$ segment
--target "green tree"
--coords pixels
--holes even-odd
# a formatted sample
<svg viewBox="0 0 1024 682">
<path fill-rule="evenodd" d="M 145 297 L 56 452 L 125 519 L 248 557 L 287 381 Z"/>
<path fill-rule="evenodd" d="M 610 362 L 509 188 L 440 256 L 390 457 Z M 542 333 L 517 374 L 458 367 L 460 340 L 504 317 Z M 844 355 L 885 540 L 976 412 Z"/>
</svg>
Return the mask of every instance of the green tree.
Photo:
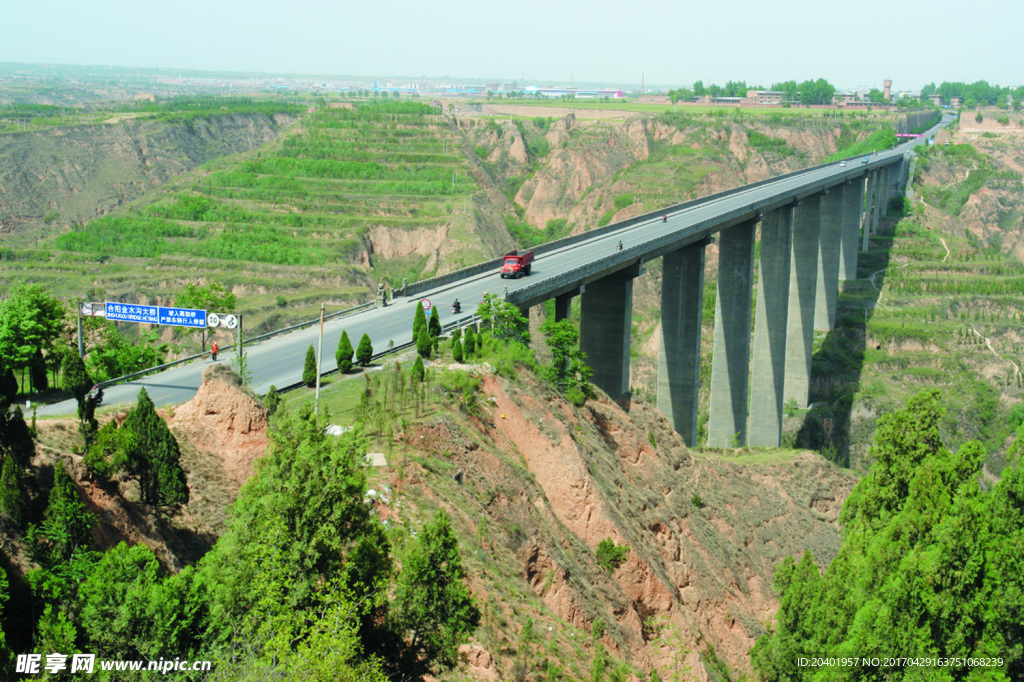
<svg viewBox="0 0 1024 682">
<path fill-rule="evenodd" d="M 218 282 L 214 282 L 208 285 L 187 284 L 184 291 L 175 299 L 175 305 L 180 307 L 204 310 L 208 312 L 227 313 L 235 313 L 237 304 L 237 300 L 235 295 Z M 198 331 L 200 335 L 202 352 L 206 352 L 207 332 L 206 328 L 200 328 L 192 331 Z"/>
<path fill-rule="evenodd" d="M 212 642 L 223 642 L 240 637 L 257 651 L 278 641 L 293 646 L 292 635 L 301 624 L 320 621 L 319 607 L 326 594 L 342 587 L 357 607 L 363 644 L 373 641 L 372 634 L 383 618 L 380 614 L 391 569 L 388 543 L 366 500 L 365 439 L 358 428 L 339 437 L 327 435 L 319 418 L 308 404 L 294 413 L 285 410 L 277 417 L 261 467 L 243 489 L 233 509 L 233 519 L 227 531 L 200 563 L 200 579 L 207 587 Z"/>
<path fill-rule="evenodd" d="M 352 359 L 354 351 L 347 333 L 348 332 L 343 330 L 336 353 L 336 361 L 339 372 L 343 374 L 348 373 L 351 369 L 353 365 Z"/>
<path fill-rule="evenodd" d="M 441 335 L 442 329 L 439 316 L 438 307 L 433 306 L 428 324 L 428 329 L 431 337 L 435 339 Z"/>
<path fill-rule="evenodd" d="M 88 469 L 109 480 L 118 472 L 128 470 L 131 454 L 136 446 L 134 433 L 126 428 L 118 428 L 117 421 L 110 421 L 98 430 L 83 459 Z"/>
<path fill-rule="evenodd" d="M 364 333 L 361 338 L 356 351 L 356 357 L 361 366 L 366 367 L 372 362 L 373 354 L 373 349 L 370 338 L 367 333 Z"/>
<path fill-rule="evenodd" d="M 456 362 L 461 363 L 463 360 L 463 350 L 460 338 L 455 338 L 453 342 L 452 352 L 453 360 Z"/>
<path fill-rule="evenodd" d="M 166 359 L 169 349 L 169 345 L 160 341 L 155 330 L 142 335 L 138 343 L 133 343 L 123 336 L 113 323 L 108 322 L 101 330 L 102 341 L 89 351 L 88 362 L 90 372 L 95 378 L 104 381 L 136 372 L 162 364 Z"/>
<path fill-rule="evenodd" d="M 263 401 L 268 410 L 268 416 L 272 416 L 277 410 L 280 404 L 281 400 L 275 385 L 271 385 L 264 397 Z"/>
<path fill-rule="evenodd" d="M 518 307 L 506 301 L 499 299 L 495 294 L 485 294 L 483 300 L 477 310 L 477 314 L 481 317 L 485 324 L 491 327 L 493 338 L 504 341 L 515 341 L 525 345 L 529 345 L 530 337 L 528 321 Z"/>
<path fill-rule="evenodd" d="M 579 347 L 579 333 L 568 320 L 555 321 L 549 318 L 542 327 L 541 331 L 545 336 L 545 340 L 552 353 L 553 363 L 545 372 L 555 385 L 563 389 L 570 402 L 578 407 L 584 405 L 587 399 L 594 397 L 594 390 L 590 382 L 593 370 L 586 364 L 586 355 Z"/>
<path fill-rule="evenodd" d="M 17 395 L 18 391 L 18 384 L 15 375 L 10 367 L 5 367 L 0 362 L 0 412 L 6 412 L 6 408 L 13 402 Z"/>
<path fill-rule="evenodd" d="M 195 648 L 195 639 L 200 633 L 200 614 L 193 584 L 194 574 L 191 568 L 171 577 L 162 577 L 159 562 L 146 545 L 138 544 L 130 547 L 123 542 L 103 553 L 95 567 L 79 587 L 77 597 L 77 619 L 90 650 L 109 658 L 158 658 L 170 650 L 186 655 Z"/>
<path fill-rule="evenodd" d="M 142 500 L 146 504 L 157 506 L 186 503 L 190 496 L 184 472 L 180 465 L 180 451 L 177 441 L 162 418 L 157 414 L 155 406 L 144 388 L 139 391 L 136 407 L 128 413 L 123 427 L 131 432 L 135 444 L 129 453 L 128 460 L 131 471 L 139 480 Z"/>
<path fill-rule="evenodd" d="M 79 497 L 76 485 L 67 472 L 62 462 L 58 461 L 54 468 L 54 483 L 49 495 L 42 524 L 38 526 L 34 524 L 29 526 L 26 536 L 32 558 L 45 567 L 52 567 L 67 561 L 75 554 L 87 549 L 90 539 L 89 532 L 95 518 L 85 507 Z"/>
<path fill-rule="evenodd" d="M 466 576 L 458 549 L 458 543 L 448 515 L 440 510 L 413 542 L 402 562 L 394 599 L 394 627 L 408 644 L 400 664 L 404 674 L 415 676 L 452 668 L 457 662 L 458 648 L 479 625 L 480 614 L 465 583 Z"/>
<path fill-rule="evenodd" d="M 29 374 L 32 390 L 38 392 L 48 390 L 48 379 L 46 363 L 41 350 L 36 349 L 29 361 Z"/>
<path fill-rule="evenodd" d="M 416 340 L 416 346 L 419 357 L 425 358 L 429 358 L 433 349 L 433 340 L 430 335 L 427 327 L 422 327 L 419 331 Z"/>
<path fill-rule="evenodd" d="M 315 349 L 311 343 L 305 356 L 302 377 L 302 381 L 307 387 L 311 387 L 315 386 L 318 374 L 317 367 L 317 359 Z"/>
<path fill-rule="evenodd" d="M 809 105 L 823 105 L 831 104 L 836 88 L 824 79 L 820 78 L 814 81 L 808 80 L 799 84 L 800 100 L 802 104 Z"/>
<path fill-rule="evenodd" d="M 4 359 L 9 368 L 23 370 L 27 368 L 33 355 L 40 351 L 49 351 L 65 329 L 66 306 L 59 300 L 48 294 L 43 286 L 18 283 L 11 287 L 7 298 L 0 302 L 0 358 Z"/>
<path fill-rule="evenodd" d="M 427 327 L 427 320 L 425 312 L 422 305 L 416 304 L 412 329 L 414 339 L 418 338 L 419 332 L 421 329 Z"/>
<path fill-rule="evenodd" d="M 26 423 L 20 405 L 11 412 L 0 412 L 0 456 L 12 459 L 19 468 L 27 467 L 35 453 L 35 442 L 32 432 Z"/>
<path fill-rule="evenodd" d="M 465 358 L 468 358 L 474 354 L 480 355 L 479 337 L 476 334 L 474 329 L 471 325 L 466 331 L 463 342 L 463 353 Z"/>
<path fill-rule="evenodd" d="M 81 357 L 75 352 L 65 354 L 61 370 L 62 388 L 73 393 L 76 400 L 80 431 L 83 441 L 83 449 L 88 449 L 93 434 L 97 428 L 97 424 L 94 418 L 95 405 L 92 400 L 87 400 L 86 396 L 93 385 L 93 380 L 87 372 Z"/>
<path fill-rule="evenodd" d="M 909 400 L 905 408 L 880 418 L 871 453 L 875 459 L 871 471 L 855 488 L 841 512 L 844 541 L 839 553 L 821 576 L 809 553 L 797 564 L 790 558 L 775 573 L 781 604 L 773 631 L 760 638 L 751 653 L 753 665 L 767 679 L 820 679 L 829 672 L 796 667 L 797 658 L 827 651 L 830 655 L 847 656 L 854 652 L 899 650 L 904 656 L 1003 657 L 1003 666 L 986 672 L 994 679 L 1019 679 L 1024 672 L 1022 649 L 1024 601 L 1024 483 L 1015 454 L 1000 481 L 983 489 L 980 482 L 985 450 L 977 441 L 965 443 L 954 453 L 945 448 L 937 434 L 942 415 L 936 391 L 925 391 Z M 947 679 L 969 678 L 971 671 L 964 664 L 943 669 Z M 878 671 L 864 665 L 844 673 L 866 678 L 875 676 Z M 888 675 L 911 675 L 915 670 L 899 665 L 887 669 Z"/>
<path fill-rule="evenodd" d="M 1 525 L 13 528 L 20 528 L 22 520 L 22 512 L 25 501 L 18 480 L 18 467 L 12 457 L 8 456 L 3 458 L 2 468 L 0 468 L 0 517 Z"/>
<path fill-rule="evenodd" d="M 425 369 L 422 356 L 417 355 L 411 371 L 412 378 L 416 381 L 421 382 L 425 379 Z"/>
</svg>

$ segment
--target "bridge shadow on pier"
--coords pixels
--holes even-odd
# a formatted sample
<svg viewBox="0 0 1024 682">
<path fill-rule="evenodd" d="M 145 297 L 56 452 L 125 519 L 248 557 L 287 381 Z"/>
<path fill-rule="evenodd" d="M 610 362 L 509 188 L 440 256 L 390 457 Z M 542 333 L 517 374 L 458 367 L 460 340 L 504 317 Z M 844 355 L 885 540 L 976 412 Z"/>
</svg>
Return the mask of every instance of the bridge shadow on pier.
<svg viewBox="0 0 1024 682">
<path fill-rule="evenodd" d="M 818 344 L 812 358 L 810 398 L 811 409 L 807 411 L 795 437 L 794 446 L 815 450 L 839 466 L 849 467 L 851 462 L 851 419 L 854 396 L 859 391 L 868 341 L 867 326 L 878 307 L 882 288 L 889 271 L 890 258 L 898 217 L 887 216 L 882 219 L 879 231 L 870 237 L 868 252 L 859 252 L 857 279 L 840 283 L 835 328 Z M 787 414 L 796 414 L 792 408 L 786 407 Z"/>
</svg>

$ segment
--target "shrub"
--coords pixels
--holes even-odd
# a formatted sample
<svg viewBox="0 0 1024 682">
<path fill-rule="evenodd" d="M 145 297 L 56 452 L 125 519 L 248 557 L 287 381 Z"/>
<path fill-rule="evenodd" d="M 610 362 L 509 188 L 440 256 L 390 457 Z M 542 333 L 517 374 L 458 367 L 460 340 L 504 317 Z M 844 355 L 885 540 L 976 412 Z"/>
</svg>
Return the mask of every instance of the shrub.
<svg viewBox="0 0 1024 682">
<path fill-rule="evenodd" d="M 607 572 L 612 573 L 622 565 L 625 561 L 630 549 L 629 545 L 615 545 L 614 541 L 610 538 L 606 538 L 601 540 L 596 550 L 596 557 L 601 568 Z"/>
</svg>

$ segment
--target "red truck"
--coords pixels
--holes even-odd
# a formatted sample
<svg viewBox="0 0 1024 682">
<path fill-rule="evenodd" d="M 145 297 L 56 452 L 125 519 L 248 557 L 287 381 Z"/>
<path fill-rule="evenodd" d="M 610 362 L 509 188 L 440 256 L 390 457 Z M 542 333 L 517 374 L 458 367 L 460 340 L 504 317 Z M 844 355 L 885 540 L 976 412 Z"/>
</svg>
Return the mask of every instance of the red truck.
<svg viewBox="0 0 1024 682">
<path fill-rule="evenodd" d="M 518 278 L 524 275 L 529 275 L 534 257 L 534 251 L 530 250 L 520 254 L 514 251 L 504 255 L 502 259 L 502 265 L 500 273 L 501 278 Z"/>
</svg>

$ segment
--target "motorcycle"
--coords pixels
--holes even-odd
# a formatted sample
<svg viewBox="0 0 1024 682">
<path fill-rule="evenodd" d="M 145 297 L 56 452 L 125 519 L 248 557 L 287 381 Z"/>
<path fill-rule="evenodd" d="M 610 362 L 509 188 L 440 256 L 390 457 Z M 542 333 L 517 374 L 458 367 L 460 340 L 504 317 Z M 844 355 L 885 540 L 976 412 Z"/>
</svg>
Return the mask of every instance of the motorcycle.
<svg viewBox="0 0 1024 682">
<path fill-rule="evenodd" d="M 623 245 L 621 241 L 621 239 L 618 243 L 617 248 L 618 251 L 622 251 L 623 249 Z"/>
<path fill-rule="evenodd" d="M 663 222 L 667 222 L 667 214 L 663 214 Z"/>
<path fill-rule="evenodd" d="M 461 312 L 461 304 L 458 302 L 456 302 L 452 304 L 452 313 L 455 314 L 460 314 Z"/>
<path fill-rule="evenodd" d="M 94 406 L 98 407 L 102 404 L 103 400 L 104 393 L 102 388 L 95 384 L 88 396 L 89 400 L 93 402 Z"/>
</svg>

